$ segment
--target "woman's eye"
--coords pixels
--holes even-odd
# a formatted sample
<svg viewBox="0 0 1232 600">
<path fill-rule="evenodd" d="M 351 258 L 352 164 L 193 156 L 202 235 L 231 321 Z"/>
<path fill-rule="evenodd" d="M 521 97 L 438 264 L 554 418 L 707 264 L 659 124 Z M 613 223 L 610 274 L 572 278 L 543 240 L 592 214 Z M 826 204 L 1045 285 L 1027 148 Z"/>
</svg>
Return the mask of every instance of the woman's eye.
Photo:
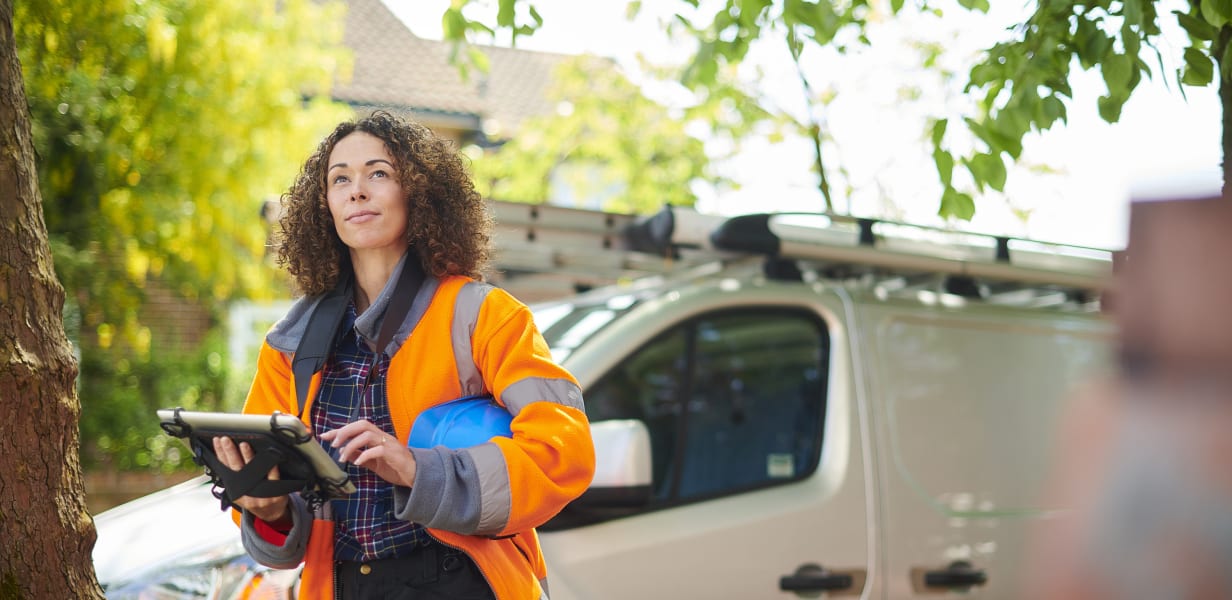
<svg viewBox="0 0 1232 600">
<path fill-rule="evenodd" d="M 371 175 L 372 178 L 379 178 L 388 177 L 388 173 L 383 170 L 376 170 Z"/>
<path fill-rule="evenodd" d="M 332 183 L 336 185 L 337 184 L 344 183 L 349 179 L 344 175 L 339 175 L 332 178 Z"/>
</svg>

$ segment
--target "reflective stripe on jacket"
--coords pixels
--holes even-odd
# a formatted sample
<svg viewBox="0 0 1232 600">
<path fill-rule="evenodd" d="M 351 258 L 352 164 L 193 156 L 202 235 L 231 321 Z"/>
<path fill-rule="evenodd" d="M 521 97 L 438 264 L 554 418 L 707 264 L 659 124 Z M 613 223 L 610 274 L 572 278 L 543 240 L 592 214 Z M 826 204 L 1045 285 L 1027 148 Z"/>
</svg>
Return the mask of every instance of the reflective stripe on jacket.
<svg viewBox="0 0 1232 600">
<path fill-rule="evenodd" d="M 428 407 L 469 394 L 489 392 L 513 415 L 511 438 L 500 438 L 463 450 L 412 448 L 418 467 L 413 488 L 395 488 L 395 517 L 421 523 L 441 542 L 462 549 L 473 558 L 500 600 L 546 598 L 546 567 L 535 530 L 586 489 L 594 473 L 594 451 L 579 387 L 572 375 L 555 363 L 526 306 L 503 290 L 459 276 L 427 281 L 394 342 L 401 342 L 392 357 L 385 389 L 396 434 L 405 445 L 415 416 Z M 267 339 L 260 352 L 257 372 L 243 412 L 267 414 L 275 410 L 295 414 L 296 397 L 288 352 L 272 347 Z M 303 559 L 306 570 L 300 598 L 332 598 L 332 577 L 321 577 L 333 567 L 332 545 L 309 542 Z M 320 373 L 313 378 L 303 414 L 306 423 L 320 385 Z M 300 560 L 294 556 L 264 557 L 280 566 Z M 297 520 L 295 528 L 310 527 L 310 519 Z"/>
</svg>

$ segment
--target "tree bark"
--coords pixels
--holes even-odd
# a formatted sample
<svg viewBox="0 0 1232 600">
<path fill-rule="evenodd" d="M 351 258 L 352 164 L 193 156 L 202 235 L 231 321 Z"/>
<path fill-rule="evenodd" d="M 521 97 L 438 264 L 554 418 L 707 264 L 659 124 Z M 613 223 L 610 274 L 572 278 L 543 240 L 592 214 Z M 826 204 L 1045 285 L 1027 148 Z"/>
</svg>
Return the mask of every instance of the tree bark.
<svg viewBox="0 0 1232 600">
<path fill-rule="evenodd" d="M 97 533 L 86 507 L 79 458 L 78 419 L 79 405 L 75 390 L 77 366 L 61 320 L 64 292 L 54 273 L 35 167 L 29 112 L 15 44 L 12 0 L 0 0 L 0 600 L 58 598 L 103 598 L 90 557 Z"/>
</svg>

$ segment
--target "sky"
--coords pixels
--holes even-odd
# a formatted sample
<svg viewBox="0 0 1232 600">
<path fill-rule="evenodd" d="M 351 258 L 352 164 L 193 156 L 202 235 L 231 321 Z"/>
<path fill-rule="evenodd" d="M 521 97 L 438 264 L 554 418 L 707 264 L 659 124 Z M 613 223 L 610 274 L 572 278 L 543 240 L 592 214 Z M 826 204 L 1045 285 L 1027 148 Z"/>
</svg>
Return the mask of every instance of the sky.
<svg viewBox="0 0 1232 600">
<path fill-rule="evenodd" d="M 1206 189 L 1218 190 L 1220 113 L 1216 87 L 1177 91 L 1173 71 L 1144 82 L 1126 105 L 1118 124 L 1104 124 L 1095 111 L 1095 98 L 1104 91 L 1099 74 L 1081 72 L 1073 78 L 1075 93 L 1066 125 L 1027 140 L 1024 156 L 1030 163 L 1049 166 L 1055 174 L 1042 175 L 1023 169 L 1012 170 L 1005 194 L 977 199 L 976 217 L 969 223 L 946 223 L 936 216 L 938 192 L 935 169 L 921 141 L 927 117 L 953 109 L 963 99 L 915 64 L 919 63 L 903 41 L 925 39 L 946 45 L 946 61 L 962 74 L 977 49 L 993 44 L 1023 12 L 1023 2 L 994 2 L 994 13 L 983 17 L 954 9 L 943 21 L 889 20 L 873 32 L 873 47 L 845 56 L 812 56 L 805 66 L 810 78 L 837 93 L 824 114 L 838 150 L 828 158 L 844 167 L 855 193 L 836 195 L 836 209 L 851 214 L 1084 246 L 1119 248 L 1124 246 L 1130 201 L 1168 193 L 1179 179 Z M 683 2 L 647 2 L 637 22 L 625 19 L 625 0 L 532 0 L 545 23 L 533 36 L 518 38 L 518 48 L 572 54 L 589 53 L 614 58 L 636 82 L 639 53 L 656 64 L 678 64 L 688 56 L 687 47 L 667 39 L 657 23 Z M 817 211 L 821 204 L 812 172 L 812 147 L 806 140 L 752 143 L 734 160 L 718 165 L 722 172 L 741 182 L 741 190 L 723 193 L 700 188 L 698 207 L 703 213 L 736 214 L 756 211 Z M 785 54 L 768 45 L 754 48 L 751 58 L 763 71 L 756 83 L 767 102 L 801 116 L 806 108 L 798 80 Z M 415 34 L 432 40 L 441 38 L 440 17 L 450 0 L 384 0 Z M 647 93 L 667 104 L 682 99 L 677 90 L 647 86 Z M 915 100 L 903 100 L 900 90 L 910 84 L 923 91 Z M 1180 55 L 1181 42 L 1168 40 L 1163 53 Z"/>
</svg>

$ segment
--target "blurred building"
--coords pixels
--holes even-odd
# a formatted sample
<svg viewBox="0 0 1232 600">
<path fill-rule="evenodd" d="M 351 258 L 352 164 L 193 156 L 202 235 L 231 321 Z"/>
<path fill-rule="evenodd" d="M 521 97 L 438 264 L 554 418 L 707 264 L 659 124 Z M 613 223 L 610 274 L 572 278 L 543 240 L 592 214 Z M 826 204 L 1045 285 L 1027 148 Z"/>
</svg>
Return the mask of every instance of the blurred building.
<svg viewBox="0 0 1232 600">
<path fill-rule="evenodd" d="M 450 42 L 430 40 L 418 37 L 380 0 L 346 0 L 347 12 L 343 43 L 353 52 L 353 69 L 349 80 L 340 81 L 331 92 L 333 97 L 352 106 L 360 113 L 380 108 L 407 115 L 463 145 L 474 144 L 484 148 L 495 146 L 513 136 L 526 118 L 551 113 L 556 107 L 547 98 L 555 67 L 572 57 L 567 55 L 488 46 L 475 46 L 490 62 L 486 72 L 471 67 L 465 79 L 450 58 L 453 48 Z"/>
</svg>

